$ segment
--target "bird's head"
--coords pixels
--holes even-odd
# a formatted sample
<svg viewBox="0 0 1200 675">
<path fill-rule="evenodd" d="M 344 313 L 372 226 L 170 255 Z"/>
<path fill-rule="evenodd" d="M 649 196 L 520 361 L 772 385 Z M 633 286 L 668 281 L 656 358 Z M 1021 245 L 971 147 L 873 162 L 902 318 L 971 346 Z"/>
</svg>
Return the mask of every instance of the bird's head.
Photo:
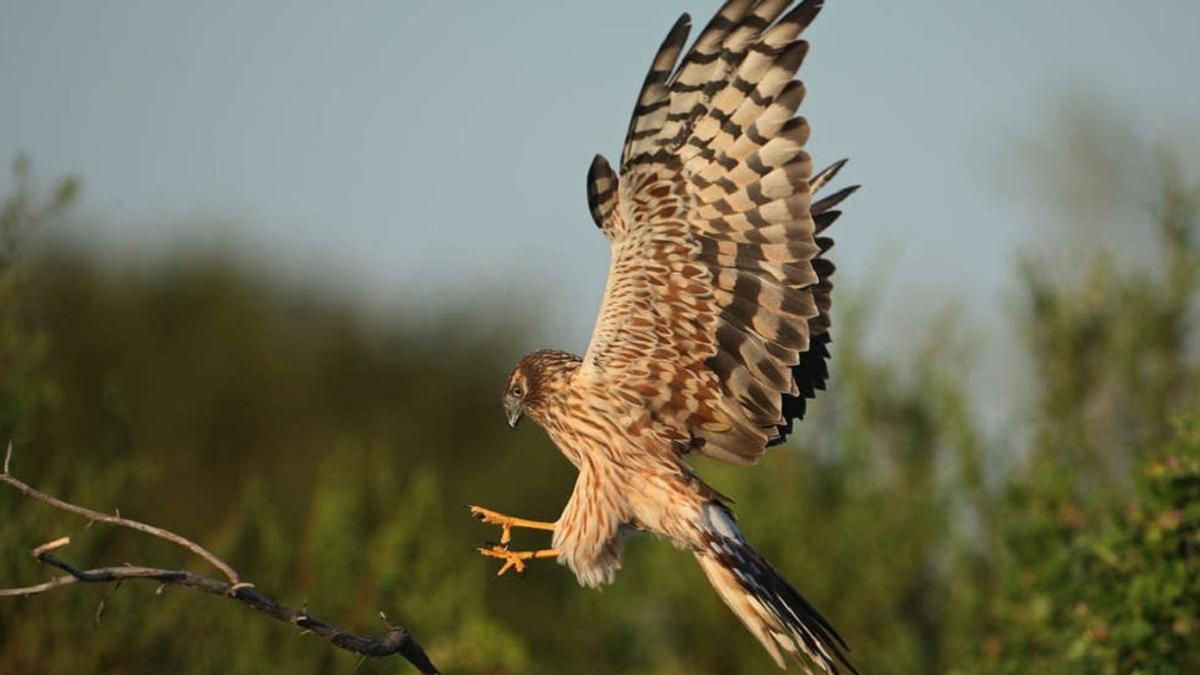
<svg viewBox="0 0 1200 675">
<path fill-rule="evenodd" d="M 515 428 L 522 417 L 527 415 L 539 424 L 543 424 L 547 405 L 557 393 L 565 389 L 570 377 L 577 369 L 581 361 L 578 356 L 555 350 L 539 350 L 523 356 L 508 377 L 503 396 L 504 411 L 510 427 Z"/>
</svg>

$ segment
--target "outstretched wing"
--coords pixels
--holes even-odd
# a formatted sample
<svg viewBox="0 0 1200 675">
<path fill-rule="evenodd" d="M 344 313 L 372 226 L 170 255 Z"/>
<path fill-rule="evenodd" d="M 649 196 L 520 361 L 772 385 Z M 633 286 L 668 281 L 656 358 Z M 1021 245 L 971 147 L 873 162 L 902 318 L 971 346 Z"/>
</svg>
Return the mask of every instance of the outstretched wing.
<svg viewBox="0 0 1200 675">
<path fill-rule="evenodd" d="M 588 200 L 593 217 L 612 245 L 612 260 L 601 311 L 581 369 L 584 381 L 629 412 L 629 425 L 646 425 L 715 457 L 739 463 L 755 462 L 768 444 L 781 442 L 827 375 L 831 263 L 822 257 L 833 241 L 819 234 L 839 216 L 834 208 L 853 187 L 814 203 L 811 196 L 839 171 L 842 161 L 814 175 L 804 146 L 810 132 L 806 120 L 795 115 L 804 95 L 804 86 L 793 78 L 809 48 L 799 36 L 818 13 L 823 0 L 807 0 L 792 8 L 792 0 L 728 0 L 680 61 L 691 20 L 684 14 L 659 48 L 636 105 L 621 158 L 619 178 L 599 155 L 588 174 Z"/>
</svg>

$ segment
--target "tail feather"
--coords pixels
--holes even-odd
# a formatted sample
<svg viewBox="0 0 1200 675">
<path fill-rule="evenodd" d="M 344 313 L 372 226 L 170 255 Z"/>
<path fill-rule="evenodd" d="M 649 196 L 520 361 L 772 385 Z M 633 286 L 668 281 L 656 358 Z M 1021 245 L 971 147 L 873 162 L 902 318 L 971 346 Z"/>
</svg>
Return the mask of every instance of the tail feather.
<svg viewBox="0 0 1200 675">
<path fill-rule="evenodd" d="M 759 554 L 746 542 L 734 524 L 731 514 L 722 505 L 710 504 L 706 509 L 705 548 L 694 553 L 709 580 L 725 603 L 757 639 L 780 667 L 786 669 L 785 653 L 811 673 L 816 669 L 828 675 L 857 672 L 844 653 L 849 648 L 833 626 Z"/>
</svg>

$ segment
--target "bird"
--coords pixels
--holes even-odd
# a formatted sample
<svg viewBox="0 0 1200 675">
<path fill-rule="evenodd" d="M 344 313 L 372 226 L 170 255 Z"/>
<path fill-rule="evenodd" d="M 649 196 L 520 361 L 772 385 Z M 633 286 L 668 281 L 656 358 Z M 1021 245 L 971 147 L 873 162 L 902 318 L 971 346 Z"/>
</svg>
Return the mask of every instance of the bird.
<svg viewBox="0 0 1200 675">
<path fill-rule="evenodd" d="M 593 221 L 610 244 L 611 262 L 595 330 L 582 357 L 562 350 L 536 350 L 522 357 L 506 380 L 502 404 L 510 427 L 526 417 L 541 426 L 578 472 L 573 491 L 557 521 L 545 522 L 511 516 L 479 506 L 468 507 L 476 518 L 502 529 L 499 542 L 477 550 L 504 563 L 499 571 L 524 573 L 531 560 L 553 559 L 567 566 L 585 588 L 613 583 L 627 538 L 638 532 L 650 533 L 692 553 L 719 596 L 782 669 L 789 657 L 808 673 L 855 673 L 845 641 L 832 625 L 747 542 L 736 521 L 730 500 L 699 478 L 689 459 L 699 455 L 739 465 L 753 465 L 769 447 L 782 443 L 828 378 L 832 263 L 825 255 L 834 244 L 825 231 L 842 215 L 838 207 L 857 185 L 816 198 L 845 165 L 844 158 L 817 172 L 805 147 L 811 127 L 797 111 L 806 93 L 796 74 L 810 48 L 802 34 L 822 9 L 822 0 L 726 0 L 685 52 L 692 21 L 683 13 L 659 47 L 637 98 L 616 172 L 602 155 L 596 155 L 587 173 L 587 201 Z M 550 549 L 518 551 L 510 548 L 514 527 L 552 532 Z"/>
</svg>

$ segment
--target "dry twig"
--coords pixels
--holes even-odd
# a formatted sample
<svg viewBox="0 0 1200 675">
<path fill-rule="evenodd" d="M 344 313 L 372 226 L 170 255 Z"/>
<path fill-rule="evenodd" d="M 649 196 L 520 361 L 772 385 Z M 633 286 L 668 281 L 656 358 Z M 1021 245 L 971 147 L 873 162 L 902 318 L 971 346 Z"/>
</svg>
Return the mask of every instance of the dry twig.
<svg viewBox="0 0 1200 675">
<path fill-rule="evenodd" d="M 38 490 L 12 476 L 9 469 L 13 449 L 10 441 L 5 454 L 0 480 L 22 494 L 61 510 L 85 517 L 89 520 L 132 529 L 181 546 L 206 561 L 222 573 L 225 579 L 218 579 L 182 570 L 171 570 L 131 565 L 90 569 L 80 569 L 52 554 L 70 543 L 70 537 L 62 537 L 32 549 L 31 554 L 40 562 L 67 573 L 41 584 L 17 588 L 0 588 L 0 597 L 33 595 L 77 583 L 119 583 L 133 578 L 159 582 L 159 592 L 166 585 L 178 585 L 237 600 L 275 619 L 298 626 L 304 631 L 321 637 L 337 647 L 367 657 L 382 657 L 399 654 L 425 675 L 438 675 L 438 671 L 421 647 L 406 628 L 392 623 L 380 612 L 387 631 L 382 637 L 362 637 L 310 616 L 306 608 L 295 610 L 256 589 L 253 584 L 244 581 L 232 567 L 198 544 L 170 531 L 115 515 L 106 514 L 68 503 Z"/>
</svg>

